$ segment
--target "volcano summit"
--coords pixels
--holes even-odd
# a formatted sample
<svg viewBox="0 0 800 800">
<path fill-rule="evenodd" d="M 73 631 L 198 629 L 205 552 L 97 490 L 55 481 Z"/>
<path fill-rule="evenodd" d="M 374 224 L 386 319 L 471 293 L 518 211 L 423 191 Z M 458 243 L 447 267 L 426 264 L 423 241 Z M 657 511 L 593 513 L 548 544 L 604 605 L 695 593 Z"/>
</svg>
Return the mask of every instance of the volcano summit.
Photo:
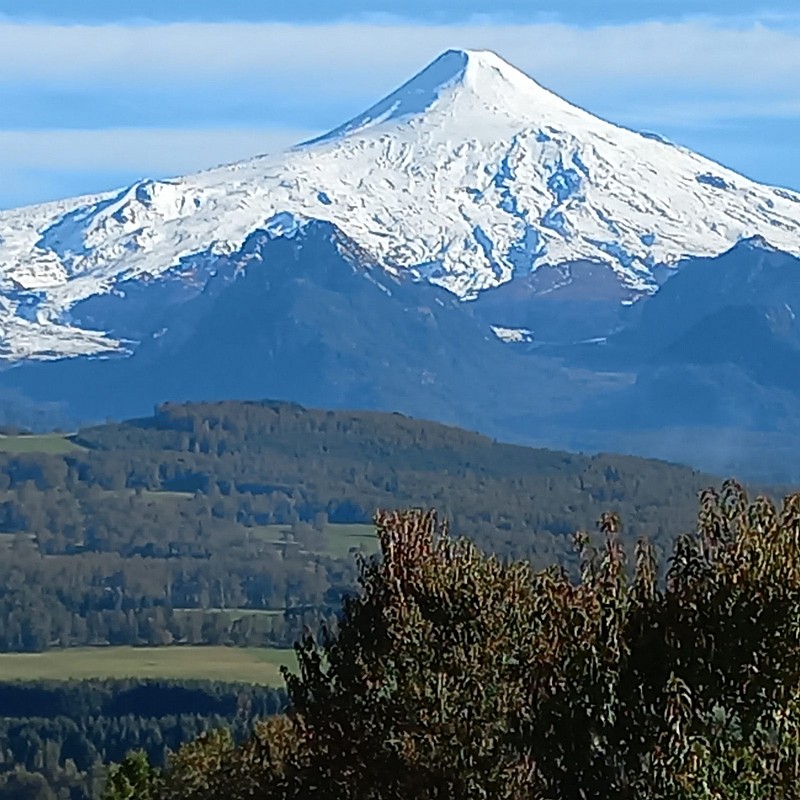
<svg viewBox="0 0 800 800">
<path fill-rule="evenodd" d="M 144 180 L 118 191 L 0 213 L 0 356 L 7 361 L 132 352 L 141 339 L 164 331 L 147 329 L 140 314 L 129 324 L 124 302 L 115 302 L 113 319 L 103 319 L 92 299 L 109 295 L 121 301 L 138 285 L 165 282 L 164 303 L 181 302 L 203 290 L 220 259 L 234 260 L 249 236 L 260 230 L 272 238 L 290 237 L 312 220 L 330 223 L 391 277 L 436 284 L 464 301 L 548 266 L 552 271 L 546 290 L 580 280 L 570 265 L 591 264 L 616 286 L 616 303 L 651 295 L 686 257 L 719 255 L 743 239 L 758 237 L 777 250 L 800 255 L 800 194 L 761 185 L 674 144 L 610 124 L 556 96 L 491 52 L 448 51 L 384 100 L 330 133 L 286 151 L 170 180 Z"/>
</svg>

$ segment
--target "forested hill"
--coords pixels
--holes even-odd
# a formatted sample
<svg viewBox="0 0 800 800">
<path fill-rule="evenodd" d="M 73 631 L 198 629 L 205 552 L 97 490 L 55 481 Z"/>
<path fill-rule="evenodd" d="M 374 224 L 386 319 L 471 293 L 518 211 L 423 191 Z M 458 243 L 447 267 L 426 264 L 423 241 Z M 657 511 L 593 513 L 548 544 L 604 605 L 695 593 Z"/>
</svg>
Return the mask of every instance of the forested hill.
<svg viewBox="0 0 800 800">
<path fill-rule="evenodd" d="M 716 481 L 684 467 L 614 455 L 585 456 L 500 444 L 473 433 L 391 414 L 313 410 L 276 402 L 224 402 L 212 404 L 163 405 L 149 418 L 85 429 L 70 437 L 0 437 L 0 521 L 0 587 L 0 650 L 36 650 L 72 645 L 200 643 L 290 646 L 304 625 L 336 612 L 341 594 L 352 587 L 356 572 L 351 550 L 375 547 L 369 524 L 377 507 L 434 506 L 451 517 L 453 532 L 474 538 L 482 548 L 504 557 L 526 558 L 538 565 L 572 559 L 571 534 L 580 527 L 592 529 L 602 511 L 620 512 L 628 541 L 647 534 L 661 550 L 677 534 L 694 526 L 698 491 Z"/>
<path fill-rule="evenodd" d="M 370 522 L 376 508 L 414 505 L 435 506 L 452 518 L 458 532 L 480 538 L 489 548 L 507 551 L 509 545 L 551 550 L 563 556 L 563 536 L 579 526 L 593 526 L 600 512 L 613 508 L 623 513 L 633 535 L 644 533 L 656 538 L 694 524 L 697 491 L 714 479 L 687 468 L 647 459 L 612 455 L 589 456 L 499 443 L 470 431 L 387 413 L 312 410 L 293 404 L 266 401 L 162 405 L 151 418 L 83 430 L 73 440 L 88 451 L 82 458 L 96 466 L 106 483 L 136 489 L 201 493 L 226 506 L 224 497 L 237 503 L 240 522 L 262 524 L 312 520 L 322 510 L 333 523 Z M 659 510 L 669 508 L 673 517 L 660 519 Z"/>
<path fill-rule="evenodd" d="M 395 473 L 411 471 L 441 471 L 455 476 L 475 472 L 495 479 L 576 475 L 598 463 L 632 472 L 658 472 L 662 478 L 668 475 L 679 481 L 697 479 L 697 471 L 642 458 L 609 456 L 587 457 L 582 455 L 501 443 L 467 430 L 390 413 L 366 411 L 330 411 L 305 408 L 296 404 L 271 401 L 255 402 L 230 401 L 217 403 L 162 404 L 152 417 L 85 429 L 71 438 L 78 444 L 93 451 L 133 452 L 137 451 L 189 453 L 216 459 L 222 470 L 233 465 L 263 468 L 272 473 L 281 461 L 342 478 L 342 463 L 347 465 L 346 473 L 360 465 Z M 249 460 L 243 465 L 236 455 Z"/>
</svg>

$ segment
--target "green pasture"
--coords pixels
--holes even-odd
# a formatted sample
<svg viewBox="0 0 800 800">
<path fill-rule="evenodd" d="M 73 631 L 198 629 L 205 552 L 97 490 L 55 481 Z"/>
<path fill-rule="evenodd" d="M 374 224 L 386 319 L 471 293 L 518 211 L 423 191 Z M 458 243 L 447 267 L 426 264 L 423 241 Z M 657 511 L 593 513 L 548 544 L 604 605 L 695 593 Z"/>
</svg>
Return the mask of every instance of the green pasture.
<svg viewBox="0 0 800 800">
<path fill-rule="evenodd" d="M 93 647 L 54 650 L 39 654 L 19 653 L 0 654 L 0 681 L 137 678 L 143 679 L 206 680 L 248 683 L 275 686 L 284 685 L 279 666 L 285 665 L 291 669 L 296 667 L 295 651 L 266 648 L 239 648 L 219 646 L 168 646 L 164 647 Z"/>
<path fill-rule="evenodd" d="M 78 451 L 82 449 L 72 441 L 68 435 L 56 434 L 45 434 L 41 435 L 16 435 L 12 436 L 0 435 L 0 452 L 15 454 L 34 453 L 44 453 L 60 455 Z"/>
</svg>

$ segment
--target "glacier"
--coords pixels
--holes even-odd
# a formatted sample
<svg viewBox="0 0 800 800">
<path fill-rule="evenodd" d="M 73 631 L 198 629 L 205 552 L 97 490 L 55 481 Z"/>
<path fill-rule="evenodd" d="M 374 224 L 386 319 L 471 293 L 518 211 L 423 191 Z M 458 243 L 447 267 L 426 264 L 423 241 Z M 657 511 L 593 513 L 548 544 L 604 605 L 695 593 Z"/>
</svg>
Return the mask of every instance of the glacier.
<svg viewBox="0 0 800 800">
<path fill-rule="evenodd" d="M 448 51 L 379 103 L 329 133 L 285 151 L 167 180 L 144 180 L 115 191 L 0 212 L 0 359 L 8 362 L 130 352 L 135 344 L 118 333 L 93 330 L 71 314 L 80 302 L 101 295 L 121 294 L 131 281 L 151 282 L 180 272 L 196 261 L 207 264 L 237 252 L 252 232 L 264 229 L 271 237 L 290 236 L 308 219 L 332 223 L 388 273 L 438 285 L 465 301 L 540 268 L 590 262 L 608 266 L 624 292 L 626 305 L 658 291 L 664 270 L 677 270 L 685 258 L 718 255 L 752 236 L 783 252 L 800 256 L 800 193 L 759 184 L 708 159 L 650 133 L 638 133 L 603 120 L 555 95 L 490 51 Z M 517 341 L 500 326 L 494 335 Z"/>
</svg>

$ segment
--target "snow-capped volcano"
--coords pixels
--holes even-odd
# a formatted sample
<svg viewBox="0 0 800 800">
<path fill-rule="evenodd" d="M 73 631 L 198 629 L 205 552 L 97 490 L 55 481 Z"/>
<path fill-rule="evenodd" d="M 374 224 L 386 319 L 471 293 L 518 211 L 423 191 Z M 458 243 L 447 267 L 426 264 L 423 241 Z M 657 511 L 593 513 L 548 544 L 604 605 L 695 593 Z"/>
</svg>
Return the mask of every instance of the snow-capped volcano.
<svg viewBox="0 0 800 800">
<path fill-rule="evenodd" d="M 12 359 L 98 353 L 115 349 L 124 330 L 108 338 L 69 312 L 85 299 L 120 292 L 133 281 L 192 273 L 194 267 L 236 254 L 251 233 L 264 229 L 274 237 L 290 235 L 308 219 L 331 222 L 388 271 L 435 283 L 467 300 L 544 265 L 559 266 L 582 261 L 608 265 L 630 298 L 657 290 L 656 267 L 672 267 L 685 257 L 718 255 L 743 238 L 758 236 L 778 250 L 800 255 L 800 194 L 761 185 L 681 147 L 610 124 L 568 103 L 490 52 L 448 51 L 387 98 L 332 132 L 275 156 L 264 156 L 173 180 L 140 182 L 123 190 L 0 213 L 0 355 Z"/>
</svg>

